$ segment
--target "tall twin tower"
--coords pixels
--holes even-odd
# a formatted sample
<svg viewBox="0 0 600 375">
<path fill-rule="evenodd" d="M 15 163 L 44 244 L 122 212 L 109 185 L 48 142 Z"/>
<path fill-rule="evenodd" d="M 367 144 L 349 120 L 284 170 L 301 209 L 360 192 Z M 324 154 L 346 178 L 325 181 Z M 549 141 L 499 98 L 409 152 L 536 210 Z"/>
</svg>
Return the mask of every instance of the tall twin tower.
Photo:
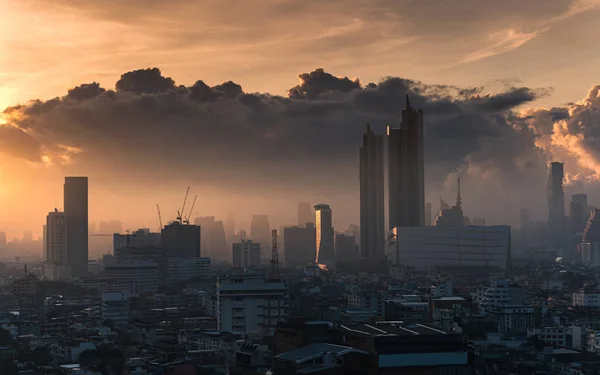
<svg viewBox="0 0 600 375">
<path fill-rule="evenodd" d="M 388 127 L 387 132 L 388 160 L 388 199 L 389 213 L 388 229 L 410 226 L 423 226 L 425 205 L 424 190 L 424 152 L 423 111 L 412 107 L 407 93 L 406 98 L 406 107 L 402 111 L 402 120 L 399 128 Z M 360 149 L 360 214 L 361 254 L 366 260 L 377 261 L 383 259 L 386 245 L 385 210 L 384 165 L 383 136 L 375 134 L 367 124 L 367 132 L 363 136 L 363 145 Z"/>
</svg>

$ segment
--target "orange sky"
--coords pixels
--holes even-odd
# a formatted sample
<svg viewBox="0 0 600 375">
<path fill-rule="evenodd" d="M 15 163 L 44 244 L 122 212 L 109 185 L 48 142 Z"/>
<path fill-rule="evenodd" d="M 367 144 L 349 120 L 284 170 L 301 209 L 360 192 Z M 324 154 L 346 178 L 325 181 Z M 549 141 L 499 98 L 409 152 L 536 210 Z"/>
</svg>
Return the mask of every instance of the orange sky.
<svg viewBox="0 0 600 375">
<path fill-rule="evenodd" d="M 319 67 L 338 75 L 361 78 L 362 82 L 376 81 L 388 74 L 433 83 L 494 86 L 496 80 L 518 80 L 528 87 L 553 87 L 554 93 L 536 104 L 548 106 L 578 100 L 598 78 L 600 51 L 596 46 L 600 34 L 598 1 L 536 0 L 467 0 L 463 1 L 361 0 L 302 1 L 288 0 L 175 0 L 171 1 L 149 0 L 110 1 L 82 0 L 0 0 L 0 108 L 37 98 L 46 99 L 65 94 L 67 89 L 86 82 L 97 81 L 109 89 L 122 73 L 130 70 L 156 66 L 178 83 L 190 85 L 199 78 L 212 85 L 229 80 L 242 84 L 246 92 L 267 92 L 282 95 L 297 82 L 297 74 Z M 31 208 L 42 206 L 48 209 L 62 199 L 62 175 L 57 175 L 51 166 L 35 165 L 0 154 L 0 224 L 10 228 L 39 227 L 45 215 Z M 114 209 L 103 212 L 102 205 L 91 202 L 100 219 L 117 214 Z M 184 186 L 172 194 L 173 203 L 183 194 Z M 136 213 L 124 213 L 125 220 L 135 223 Z M 139 215 L 152 215 L 153 203 Z"/>
</svg>

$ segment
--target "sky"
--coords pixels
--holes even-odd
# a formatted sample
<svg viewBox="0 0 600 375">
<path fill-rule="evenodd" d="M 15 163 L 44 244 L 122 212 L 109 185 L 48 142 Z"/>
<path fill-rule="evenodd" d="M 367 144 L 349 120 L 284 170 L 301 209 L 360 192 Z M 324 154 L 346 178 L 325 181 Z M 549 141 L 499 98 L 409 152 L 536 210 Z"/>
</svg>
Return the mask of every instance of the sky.
<svg viewBox="0 0 600 375">
<path fill-rule="evenodd" d="M 470 216 L 484 216 L 492 223 L 516 223 L 519 207 L 528 206 L 536 219 L 544 219 L 546 163 L 551 160 L 565 161 L 568 174 L 567 193 L 589 192 L 593 204 L 600 164 L 597 160 L 598 117 L 596 113 L 598 76 L 600 3 L 596 0 L 427 0 L 303 0 L 175 0 L 167 2 L 156 0 L 0 0 L 0 144 L 0 228 L 13 234 L 28 228 L 39 234 L 46 212 L 62 205 L 62 180 L 68 174 L 90 175 L 90 216 L 96 220 L 121 218 L 127 226 L 157 226 L 156 204 L 174 216 L 188 184 L 198 196 L 197 214 L 224 216 L 225 211 L 238 211 L 239 225 L 247 228 L 251 213 L 270 213 L 275 226 L 295 222 L 295 201 L 331 203 L 337 228 L 358 222 L 357 152 L 366 121 L 382 134 L 386 125 L 397 123 L 406 92 L 425 110 L 427 161 L 427 198 L 436 206 L 440 195 L 451 202 L 457 176 L 462 176 L 464 208 Z"/>
</svg>

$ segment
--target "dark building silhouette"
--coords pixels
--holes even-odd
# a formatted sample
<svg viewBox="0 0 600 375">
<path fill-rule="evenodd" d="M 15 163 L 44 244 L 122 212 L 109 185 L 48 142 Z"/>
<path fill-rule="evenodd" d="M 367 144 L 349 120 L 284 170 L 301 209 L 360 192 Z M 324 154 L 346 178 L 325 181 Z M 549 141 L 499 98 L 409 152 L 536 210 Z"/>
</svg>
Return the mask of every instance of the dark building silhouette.
<svg viewBox="0 0 600 375">
<path fill-rule="evenodd" d="M 366 134 L 363 135 L 363 144 L 359 151 L 360 174 L 360 227 L 361 255 L 364 259 L 371 260 L 379 260 L 383 258 L 385 253 L 385 228 L 384 177 L 383 154 L 383 137 L 374 133 L 368 123 Z"/>
<path fill-rule="evenodd" d="M 572 200 L 570 204 L 570 233 L 575 234 L 582 233 L 586 225 L 590 215 L 590 209 L 588 205 L 587 198 L 587 194 L 575 194 L 572 196 Z"/>
<path fill-rule="evenodd" d="M 462 208 L 462 200 L 460 192 L 460 179 L 458 179 L 458 187 L 457 191 L 456 204 L 451 207 L 445 202 L 441 198 L 440 205 L 440 210 L 436 218 L 435 222 L 435 226 L 454 227 L 462 226 L 470 224 L 469 220 L 464 216 Z"/>
<path fill-rule="evenodd" d="M 284 255 L 284 262 L 286 267 L 302 267 L 310 264 L 314 264 L 316 256 L 316 229 L 313 223 L 308 222 L 305 226 L 299 226 L 285 227 L 283 230 L 283 246 L 285 250 Z"/>
<path fill-rule="evenodd" d="M 337 258 L 338 262 L 351 262 L 356 260 L 358 255 L 357 250 L 356 242 L 354 236 L 349 235 L 345 234 L 337 233 L 335 236 L 335 254 Z"/>
<path fill-rule="evenodd" d="M 161 246 L 167 258 L 192 258 L 201 256 L 201 230 L 199 225 L 193 225 L 183 224 L 177 221 L 174 221 L 163 227 L 161 233 Z"/>
<path fill-rule="evenodd" d="M 297 214 L 298 218 L 298 223 L 296 224 L 300 227 L 304 227 L 307 223 L 314 223 L 314 213 L 313 215 L 311 204 L 307 202 L 301 202 L 299 203 L 298 204 L 298 210 Z"/>
<path fill-rule="evenodd" d="M 424 224 L 426 226 L 432 226 L 432 204 L 429 202 L 428 201 L 425 205 L 425 210 L 424 215 L 425 213 Z"/>
<path fill-rule="evenodd" d="M 211 229 L 209 236 L 209 246 L 211 250 L 211 254 L 210 257 L 214 260 L 218 260 L 223 261 L 228 260 L 229 253 L 223 221 L 215 221 Z"/>
<path fill-rule="evenodd" d="M 260 244 L 261 262 L 267 263 L 269 259 L 271 252 L 271 230 L 268 215 L 262 214 L 256 214 L 252 216 L 252 220 L 250 226 L 250 239 L 252 239 L 252 242 Z"/>
<path fill-rule="evenodd" d="M 582 238 L 583 242 L 597 243 L 600 242 L 600 209 L 593 209 L 588 220 L 584 229 Z"/>
<path fill-rule="evenodd" d="M 564 167 L 563 163 L 557 162 L 552 162 L 550 165 L 550 171 L 547 186 L 548 203 L 549 213 L 548 222 L 550 242 L 550 246 L 562 249 L 566 246 L 567 238 L 567 230 L 565 211 L 565 201 L 563 185 L 564 171 Z"/>
<path fill-rule="evenodd" d="M 319 264 L 332 265 L 335 263 L 334 243 L 334 229 L 332 225 L 332 211 L 329 205 L 323 204 L 319 204 L 315 206 L 316 246 L 316 260 Z"/>
<path fill-rule="evenodd" d="M 423 110 L 412 108 L 408 95 L 406 95 L 406 107 L 402 112 L 402 120 L 400 128 L 388 127 L 388 175 L 389 228 L 413 226 L 423 226 L 425 222 L 424 217 L 425 202 L 424 197 L 424 145 L 423 122 Z"/>
<path fill-rule="evenodd" d="M 66 177 L 64 185 L 64 212 L 67 224 L 67 261 L 71 268 L 71 275 L 74 277 L 80 277 L 87 274 L 88 262 L 88 232 L 89 228 L 88 217 L 88 177 Z"/>
</svg>

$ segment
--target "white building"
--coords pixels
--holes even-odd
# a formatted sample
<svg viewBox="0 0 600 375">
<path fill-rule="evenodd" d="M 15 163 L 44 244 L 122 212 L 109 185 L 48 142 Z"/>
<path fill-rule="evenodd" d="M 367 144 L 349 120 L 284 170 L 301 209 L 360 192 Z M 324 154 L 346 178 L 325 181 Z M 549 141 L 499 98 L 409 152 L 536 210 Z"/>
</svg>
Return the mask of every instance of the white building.
<svg viewBox="0 0 600 375">
<path fill-rule="evenodd" d="M 158 288 L 159 280 L 159 267 L 158 263 L 151 261 L 137 261 L 133 262 L 127 262 L 111 264 L 104 267 L 104 275 L 108 278 L 120 281 L 131 281 L 135 283 L 137 293 L 155 292 Z"/>
<path fill-rule="evenodd" d="M 425 270 L 436 267 L 471 268 L 487 268 L 505 270 L 510 260 L 510 226 L 475 226 L 445 227 L 431 226 L 429 227 L 403 227 L 393 228 L 398 237 L 393 243 L 389 243 L 386 252 L 387 258 L 393 263 Z"/>
<path fill-rule="evenodd" d="M 572 294 L 572 306 L 591 307 L 600 307 L 600 291 L 596 290 L 588 289 L 582 289 Z"/>
<path fill-rule="evenodd" d="M 193 258 L 169 258 L 167 262 L 167 267 L 169 278 L 172 283 L 177 282 L 184 281 L 194 277 L 205 277 L 210 275 L 211 267 L 211 259 L 207 257 L 197 257 Z"/>
<path fill-rule="evenodd" d="M 527 329 L 535 324 L 534 309 L 533 307 L 525 306 L 518 306 L 508 305 L 492 311 L 491 315 L 498 325 L 498 332 L 510 332 L 523 333 L 527 332 Z"/>
<path fill-rule="evenodd" d="M 132 233 L 124 234 L 115 233 L 113 236 L 113 243 L 115 252 L 122 248 L 152 247 L 161 247 L 161 233 L 152 233 L 148 228 L 142 228 Z"/>
<path fill-rule="evenodd" d="M 261 277 L 237 276 L 239 277 L 220 277 L 217 283 L 217 318 L 219 330 L 236 333 L 272 333 L 278 322 L 283 321 L 287 318 L 288 297 L 286 284 L 282 281 Z"/>
<path fill-rule="evenodd" d="M 242 268 L 259 267 L 261 262 L 260 255 L 261 249 L 261 245 L 258 243 L 252 242 L 252 240 L 242 240 L 238 243 L 234 243 L 232 246 L 232 261 L 233 267 Z"/>
<path fill-rule="evenodd" d="M 522 305 L 524 302 L 524 295 L 522 287 L 512 284 L 507 278 L 491 278 L 489 287 L 478 288 L 476 292 L 473 296 L 474 301 L 479 305 L 479 311 L 483 314 L 488 314 L 493 310 L 509 305 Z"/>
<path fill-rule="evenodd" d="M 102 320 L 109 320 L 113 322 L 115 326 L 120 326 L 125 325 L 129 322 L 130 308 L 128 297 L 124 292 L 110 292 L 108 293 L 102 293 L 102 299 L 101 312 Z"/>
</svg>

